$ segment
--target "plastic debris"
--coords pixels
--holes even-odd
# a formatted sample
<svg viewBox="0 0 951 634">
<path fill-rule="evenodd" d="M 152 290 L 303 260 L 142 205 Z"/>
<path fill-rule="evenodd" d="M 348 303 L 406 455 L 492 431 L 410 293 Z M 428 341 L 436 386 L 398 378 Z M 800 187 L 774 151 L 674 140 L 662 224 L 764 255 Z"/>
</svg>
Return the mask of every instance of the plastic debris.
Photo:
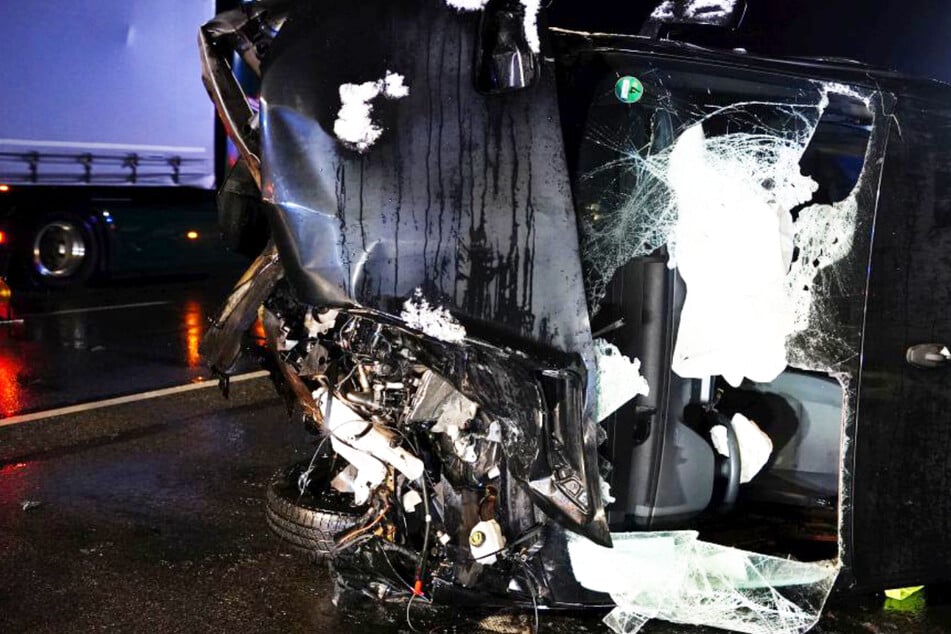
<svg viewBox="0 0 951 634">
<path fill-rule="evenodd" d="M 411 489 L 405 493 L 402 498 L 402 503 L 405 510 L 409 513 L 413 513 L 418 505 L 422 503 L 422 497 L 414 490 Z"/>
<path fill-rule="evenodd" d="M 657 619 L 684 624 L 709 626 L 751 634 L 801 634 L 816 624 L 838 574 L 839 564 L 827 561 L 805 563 L 754 553 L 698 540 L 695 531 L 612 533 L 613 548 L 605 548 L 575 534 L 568 535 L 568 550 L 573 572 L 581 585 L 592 590 L 608 593 L 618 606 L 603 619 L 611 630 L 619 634 L 635 634 L 650 620 Z"/>
<path fill-rule="evenodd" d="M 483 565 L 493 565 L 497 560 L 496 554 L 506 545 L 506 540 L 502 532 L 501 527 L 496 519 L 479 521 L 470 531 L 469 542 L 471 552 L 474 559 Z"/>
<path fill-rule="evenodd" d="M 913 586 L 909 587 L 885 590 L 885 595 L 890 599 L 902 601 L 917 593 L 925 587 L 923 586 Z"/>
<path fill-rule="evenodd" d="M 895 613 L 913 617 L 922 615 L 927 611 L 928 607 L 925 593 L 920 592 L 916 592 L 903 599 L 886 598 L 883 603 L 882 608 L 883 612 L 888 613 Z"/>
<path fill-rule="evenodd" d="M 417 289 L 411 298 L 405 302 L 400 317 L 409 326 L 418 330 L 431 337 L 447 342 L 460 342 L 466 338 L 466 330 L 446 309 L 432 306 L 423 296 L 421 290 Z"/>
<path fill-rule="evenodd" d="M 325 423 L 330 432 L 331 444 L 335 452 L 345 459 L 349 464 L 331 483 L 336 490 L 354 493 L 354 504 L 363 504 L 369 498 L 371 491 L 381 483 L 386 476 L 386 464 L 391 465 L 412 481 L 420 478 L 424 468 L 420 460 L 392 442 L 392 437 L 386 430 L 361 417 L 343 401 L 330 396 L 322 389 L 314 393 L 314 397 L 320 408 L 325 412 Z"/>
<path fill-rule="evenodd" d="M 41 506 L 43 504 L 39 501 L 31 500 L 23 500 L 20 505 L 23 511 L 28 511 L 33 510 Z"/>
</svg>

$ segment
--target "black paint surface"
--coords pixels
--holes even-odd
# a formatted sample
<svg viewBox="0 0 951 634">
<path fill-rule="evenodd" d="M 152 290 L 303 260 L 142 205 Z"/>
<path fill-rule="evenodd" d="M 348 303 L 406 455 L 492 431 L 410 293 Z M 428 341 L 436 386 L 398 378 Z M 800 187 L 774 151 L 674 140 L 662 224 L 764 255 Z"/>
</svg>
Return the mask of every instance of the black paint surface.
<svg viewBox="0 0 951 634">
<path fill-rule="evenodd" d="M 399 313 L 399 304 L 417 288 L 467 318 L 492 322 L 516 334 L 589 357 L 590 340 L 572 201 L 563 153 L 553 68 L 543 63 L 536 86 L 508 95 L 479 95 L 472 81 L 479 12 L 456 12 L 439 0 L 416 3 L 375 2 L 371 4 L 300 3 L 275 41 L 273 58 L 264 73 L 262 124 L 263 196 L 274 204 L 272 226 L 288 275 L 305 301 L 316 304 L 356 302 L 365 306 Z M 410 94 L 402 99 L 373 99 L 373 120 L 384 132 L 363 155 L 345 146 L 333 133 L 340 105 L 339 86 L 381 80 L 388 71 L 404 75 Z"/>
</svg>

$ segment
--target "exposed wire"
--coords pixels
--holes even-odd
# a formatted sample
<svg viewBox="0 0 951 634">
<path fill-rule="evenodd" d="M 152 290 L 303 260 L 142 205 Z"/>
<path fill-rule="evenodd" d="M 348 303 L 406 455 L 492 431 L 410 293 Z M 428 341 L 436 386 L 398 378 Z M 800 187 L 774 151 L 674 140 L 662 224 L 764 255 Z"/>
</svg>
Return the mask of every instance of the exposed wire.
<svg viewBox="0 0 951 634">
<path fill-rule="evenodd" d="M 411 605 L 418 595 L 421 599 L 425 599 L 422 589 L 426 571 L 426 566 L 428 559 L 428 553 L 431 528 L 431 519 L 428 488 L 425 481 L 425 475 L 419 479 L 421 485 L 425 518 L 425 529 L 423 543 L 416 569 L 416 576 L 412 590 L 412 595 L 407 603 L 406 612 L 406 621 L 409 628 L 414 632 L 419 632 L 412 623 L 411 618 Z"/>
<path fill-rule="evenodd" d="M 330 436 L 325 436 L 318 444 L 316 449 L 312 457 L 308 467 L 298 478 L 297 484 L 299 493 L 297 502 L 299 503 L 306 489 L 310 483 L 310 475 L 313 471 L 318 455 L 329 437 Z"/>
<path fill-rule="evenodd" d="M 365 526 L 356 528 L 349 531 L 337 541 L 337 546 L 342 547 L 357 537 L 368 532 L 381 522 L 391 507 L 390 501 L 388 499 L 384 499 L 384 504 L 383 508 L 380 512 L 370 523 Z"/>
<path fill-rule="evenodd" d="M 423 495 L 423 500 L 425 519 L 425 529 L 422 549 L 420 553 L 420 558 L 417 565 L 416 578 L 414 584 L 414 594 L 422 595 L 422 587 L 425 577 L 426 569 L 428 561 L 428 553 L 431 530 L 431 523 L 432 519 L 430 511 L 428 487 L 426 485 L 424 476 L 420 478 Z"/>
<path fill-rule="evenodd" d="M 413 587 L 400 575 L 386 553 L 386 549 L 381 546 L 380 551 L 388 565 L 396 577 L 396 578 L 400 580 L 407 589 L 410 595 L 411 599 L 415 594 Z"/>
<path fill-rule="evenodd" d="M 410 597 L 406 607 L 405 619 L 407 624 L 411 631 L 416 632 L 421 632 L 413 624 L 411 620 L 411 607 L 414 600 L 418 595 L 414 592 L 413 592 Z"/>
<path fill-rule="evenodd" d="M 537 600 L 537 596 L 538 590 L 537 581 L 525 561 L 521 559 L 517 559 L 525 575 L 526 586 L 528 587 L 530 595 L 532 599 L 534 619 L 533 633 L 537 634 L 539 627 L 539 612 Z"/>
</svg>

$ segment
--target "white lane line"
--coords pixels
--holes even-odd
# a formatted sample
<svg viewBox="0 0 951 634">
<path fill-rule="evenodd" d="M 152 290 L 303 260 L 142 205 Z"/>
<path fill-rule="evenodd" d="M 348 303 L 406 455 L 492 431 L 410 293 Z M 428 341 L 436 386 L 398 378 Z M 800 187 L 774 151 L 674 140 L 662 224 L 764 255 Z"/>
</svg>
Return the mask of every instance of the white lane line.
<svg viewBox="0 0 951 634">
<path fill-rule="evenodd" d="M 0 419 L 0 427 L 61 416 L 140 401 L 212 387 L 218 385 L 218 379 L 204 381 L 145 392 L 54 409 Z M 268 372 L 263 370 L 231 376 L 231 383 L 240 382 L 268 376 Z"/>
<path fill-rule="evenodd" d="M 39 313 L 28 313 L 21 316 L 21 318 L 33 318 L 62 315 L 115 310 L 134 308 L 155 306 L 171 304 L 171 301 L 158 301 L 115 305 L 111 305 L 63 310 Z"/>
</svg>

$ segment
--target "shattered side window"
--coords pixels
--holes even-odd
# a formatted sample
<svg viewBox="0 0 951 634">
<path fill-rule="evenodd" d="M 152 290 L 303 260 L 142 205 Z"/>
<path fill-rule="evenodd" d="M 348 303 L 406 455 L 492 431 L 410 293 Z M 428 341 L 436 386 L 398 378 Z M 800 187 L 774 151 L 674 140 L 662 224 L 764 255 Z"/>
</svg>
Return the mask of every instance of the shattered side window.
<svg viewBox="0 0 951 634">
<path fill-rule="evenodd" d="M 689 129 L 704 134 L 701 149 L 712 155 L 724 172 L 745 170 L 747 178 L 775 196 L 808 197 L 808 182 L 788 180 L 789 166 L 797 163 L 820 117 L 823 94 L 821 86 L 800 79 L 770 87 L 772 94 L 766 91 L 760 77 L 728 82 L 722 77 L 697 72 L 640 63 L 633 57 L 616 61 L 625 68 L 617 74 L 636 78 L 643 88 L 641 99 L 633 104 L 622 103 L 615 91 L 616 75 L 606 76 L 590 105 L 577 163 L 576 184 L 584 241 L 584 257 L 591 304 L 597 307 L 615 270 L 628 261 L 668 245 L 674 238 L 680 208 L 676 195 L 676 174 L 671 174 L 671 158 L 677 143 Z M 694 189 L 702 192 L 703 182 L 694 182 Z"/>
<path fill-rule="evenodd" d="M 626 570 L 648 570 L 659 539 L 672 550 L 664 564 L 679 560 L 683 568 L 662 588 L 663 575 L 627 574 L 600 579 L 619 607 L 606 621 L 615 632 L 635 633 L 649 618 L 708 625 L 748 632 L 803 632 L 815 622 L 842 563 L 849 563 L 848 514 L 851 454 L 854 432 L 869 256 L 892 98 L 869 87 L 835 83 L 769 69 L 742 68 L 618 51 L 591 50 L 572 60 L 571 71 L 598 69 L 601 74 L 588 93 L 561 97 L 577 112 L 584 109 L 583 129 L 566 134 L 580 232 L 586 289 L 595 332 L 625 328 L 617 337 L 626 352 L 637 353 L 662 394 L 667 376 L 677 375 L 702 391 L 704 382 L 714 377 L 721 399 L 758 389 L 802 406 L 794 413 L 803 439 L 809 426 L 799 419 L 815 413 L 817 424 L 807 451 L 770 438 L 777 453 L 767 473 L 741 491 L 746 499 L 775 497 L 791 479 L 822 487 L 822 505 L 829 510 L 827 542 L 837 545 L 837 558 L 801 563 L 697 540 L 686 533 L 612 533 L 615 565 L 625 548 L 632 554 Z M 666 264 L 677 281 L 655 293 L 630 265 L 642 263 Z M 682 403 L 666 396 L 656 401 L 659 427 L 680 424 Z M 577 575 L 597 554 L 575 543 L 571 559 Z M 638 491 L 631 485 L 617 493 L 629 496 L 622 513 L 637 513 Z M 662 333 L 664 341 L 643 343 L 634 335 L 640 331 Z M 637 587 L 640 579 L 651 579 L 651 587 Z M 585 587 L 601 589 L 594 578 Z"/>
<path fill-rule="evenodd" d="M 865 273 L 880 168 L 866 158 L 883 152 L 884 134 L 876 128 L 875 110 L 882 105 L 872 91 L 799 77 L 669 60 L 660 63 L 632 54 L 604 54 L 609 69 L 594 91 L 587 113 L 573 174 L 589 305 L 594 315 L 604 308 L 606 292 L 616 271 L 637 257 L 663 256 L 687 283 L 687 301 L 681 320 L 675 370 L 683 377 L 723 376 L 735 386 L 744 378 L 769 382 L 788 364 L 805 369 L 843 374 L 859 352 Z M 620 82 L 634 78 L 642 90 L 634 102 L 619 95 Z M 710 352 L 710 341 L 721 341 L 730 354 Z"/>
</svg>

